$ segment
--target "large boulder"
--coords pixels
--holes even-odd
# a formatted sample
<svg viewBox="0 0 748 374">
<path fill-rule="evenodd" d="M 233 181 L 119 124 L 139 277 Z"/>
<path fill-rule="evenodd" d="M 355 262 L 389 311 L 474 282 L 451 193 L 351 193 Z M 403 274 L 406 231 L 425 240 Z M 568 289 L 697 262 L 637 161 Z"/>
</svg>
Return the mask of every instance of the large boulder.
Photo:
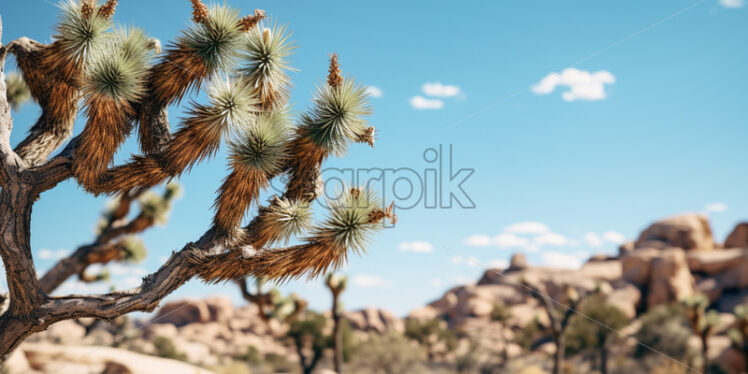
<svg viewBox="0 0 748 374">
<path fill-rule="evenodd" d="M 645 286 L 649 281 L 651 270 L 651 263 L 652 259 L 661 255 L 661 251 L 658 249 L 648 248 L 634 251 L 631 251 L 620 257 L 622 268 L 622 277 L 626 280 L 640 287 Z"/>
<path fill-rule="evenodd" d="M 748 248 L 743 249 L 737 248 L 727 249 L 718 251 L 708 250 L 696 250 L 688 251 L 687 256 L 688 265 L 692 272 L 713 275 L 718 274 L 739 266 L 743 263 L 748 263 Z"/>
<path fill-rule="evenodd" d="M 648 287 L 647 306 L 651 308 L 653 306 L 679 300 L 695 293 L 695 282 L 689 269 L 684 251 L 679 248 L 670 248 L 662 251 L 661 255 L 652 259 L 650 279 Z"/>
<path fill-rule="evenodd" d="M 383 333 L 392 331 L 402 333 L 404 330 L 404 325 L 402 321 L 387 310 L 372 308 L 367 308 L 360 310 L 346 313 L 345 317 L 346 317 L 352 329 L 368 332 L 372 332 Z"/>
<path fill-rule="evenodd" d="M 194 299 L 186 299 L 168 303 L 161 307 L 153 320 L 159 323 L 170 323 L 180 327 L 191 323 L 205 323 L 210 321 L 211 313 L 205 301 Z"/>
<path fill-rule="evenodd" d="M 516 253 L 511 256 L 509 268 L 507 268 L 507 271 L 518 271 L 523 270 L 529 267 L 527 260 L 525 255 L 521 253 Z"/>
<path fill-rule="evenodd" d="M 738 224 L 728 236 L 724 244 L 724 248 L 748 248 L 748 222 L 744 222 Z"/>
<path fill-rule="evenodd" d="M 641 291 L 635 286 L 629 283 L 630 284 L 624 284 L 622 287 L 614 289 L 609 293 L 606 296 L 607 301 L 621 310 L 627 317 L 632 319 L 636 316 L 636 312 L 642 299 Z"/>
<path fill-rule="evenodd" d="M 663 249 L 669 247 L 676 247 L 688 250 L 693 249 L 715 249 L 715 244 L 709 222 L 707 216 L 696 214 L 685 214 L 677 216 L 671 217 L 654 223 L 642 232 L 635 244 L 635 248 L 647 248 L 647 247 Z"/>
</svg>

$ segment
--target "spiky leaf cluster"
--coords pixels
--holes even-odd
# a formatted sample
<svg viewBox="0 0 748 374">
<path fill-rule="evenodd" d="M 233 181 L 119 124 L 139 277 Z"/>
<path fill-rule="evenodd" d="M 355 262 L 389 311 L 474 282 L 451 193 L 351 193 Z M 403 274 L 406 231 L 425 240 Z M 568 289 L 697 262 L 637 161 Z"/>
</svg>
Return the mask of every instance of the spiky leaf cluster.
<svg viewBox="0 0 748 374">
<path fill-rule="evenodd" d="M 142 95 L 145 89 L 146 75 L 150 60 L 152 56 L 152 40 L 141 29 L 135 28 L 117 29 L 109 39 L 107 46 L 99 50 L 92 56 L 88 73 L 85 79 L 85 86 L 88 93 L 94 95 L 101 95 L 118 101 L 135 101 Z"/>
<path fill-rule="evenodd" d="M 85 59 L 90 54 L 107 43 L 105 34 L 111 26 L 111 21 L 107 15 L 96 12 L 83 12 L 84 7 L 75 0 L 65 0 L 58 5 L 61 10 L 61 18 L 57 27 L 57 34 L 54 38 L 59 41 L 67 55 L 80 59 Z"/>
<path fill-rule="evenodd" d="M 163 195 L 159 195 L 151 191 L 147 191 L 138 198 L 142 214 L 146 217 L 153 219 L 154 222 L 158 224 L 165 224 L 168 220 L 173 200 L 179 195 L 179 186 L 174 183 L 170 183 Z"/>
<path fill-rule="evenodd" d="M 278 199 L 271 204 L 268 209 L 268 222 L 273 228 L 273 232 L 276 233 L 277 240 L 286 240 L 310 229 L 311 227 L 312 210 L 310 204 L 298 200 Z"/>
<path fill-rule="evenodd" d="M 363 118 L 371 114 L 365 87 L 356 84 L 350 77 L 337 87 L 325 86 L 318 89 L 313 101 L 314 107 L 311 113 L 302 116 L 302 126 L 316 145 L 335 155 L 342 155 L 346 152 L 348 145 L 351 141 L 357 141 L 361 135 L 367 131 L 367 121 Z"/>
<path fill-rule="evenodd" d="M 237 51 L 241 44 L 241 37 L 243 33 L 241 29 L 239 12 L 226 6 L 214 6 L 209 9 L 207 18 L 198 23 L 194 23 L 184 32 L 183 39 L 187 46 L 193 50 L 203 61 L 211 72 L 229 70 L 234 64 L 238 55 Z"/>
<path fill-rule="evenodd" d="M 273 174 L 279 172 L 287 156 L 287 145 L 291 129 L 288 111 L 282 110 L 269 113 L 263 113 L 257 116 L 255 124 L 246 129 L 240 139 L 230 144 L 232 165 L 240 167 L 248 167 L 269 174 Z"/>
<path fill-rule="evenodd" d="M 340 293 L 345 290 L 347 283 L 347 276 L 331 273 L 327 275 L 325 281 L 327 286 L 334 292 Z"/>
<path fill-rule="evenodd" d="M 6 75 L 6 98 L 12 109 L 17 111 L 20 107 L 20 106 L 31 98 L 31 92 L 20 74 L 13 72 Z"/>
<path fill-rule="evenodd" d="M 147 254 L 147 249 L 142 239 L 136 236 L 132 235 L 124 238 L 120 241 L 120 243 L 125 254 L 122 260 L 131 263 L 140 263 L 146 258 Z"/>
<path fill-rule="evenodd" d="M 353 188 L 342 193 L 340 197 L 329 202 L 329 214 L 327 218 L 315 231 L 313 237 L 330 241 L 335 245 L 342 248 L 349 248 L 355 251 L 363 251 L 368 241 L 368 235 L 382 227 L 381 223 L 372 220 L 372 213 L 377 210 L 381 210 L 382 202 L 374 193 L 368 190 Z"/>
<path fill-rule="evenodd" d="M 287 72 L 294 70 L 289 65 L 287 59 L 295 47 L 289 40 L 290 36 L 286 27 L 277 25 L 270 29 L 259 27 L 254 27 L 246 35 L 243 47 L 243 54 L 242 59 L 247 63 L 240 68 L 240 72 L 251 86 L 258 91 L 258 95 L 262 100 L 264 106 L 271 107 L 284 104 L 288 100 L 290 80 Z"/>
<path fill-rule="evenodd" d="M 207 120 L 211 122 L 213 126 L 217 126 L 223 129 L 236 130 L 245 130 L 254 119 L 257 111 L 257 101 L 250 88 L 244 82 L 234 79 L 217 79 L 213 81 L 208 90 L 209 99 L 208 112 L 204 114 Z"/>
</svg>

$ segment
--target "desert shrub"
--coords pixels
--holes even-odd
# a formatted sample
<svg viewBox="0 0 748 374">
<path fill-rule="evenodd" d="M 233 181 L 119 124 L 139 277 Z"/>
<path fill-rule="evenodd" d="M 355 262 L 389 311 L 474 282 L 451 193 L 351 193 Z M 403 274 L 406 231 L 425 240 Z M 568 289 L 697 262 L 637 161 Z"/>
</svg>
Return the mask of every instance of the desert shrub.
<svg viewBox="0 0 748 374">
<path fill-rule="evenodd" d="M 652 308 L 640 318 L 641 326 L 634 337 L 640 342 L 656 350 L 677 360 L 682 361 L 689 356 L 687 341 L 691 335 L 691 329 L 685 317 L 682 307 L 677 304 L 672 304 L 668 305 L 659 305 Z M 635 357 L 640 358 L 654 352 L 638 343 L 635 353 Z"/>
<path fill-rule="evenodd" d="M 178 351 L 175 345 L 171 339 L 163 336 L 157 336 L 153 341 L 154 346 L 155 350 L 155 354 L 160 357 L 178 360 L 182 361 L 186 360 L 186 355 Z"/>
<path fill-rule="evenodd" d="M 426 372 L 421 362 L 418 349 L 412 345 L 410 341 L 402 335 L 394 333 L 379 335 L 373 334 L 366 340 L 356 345 L 354 349 L 356 353 L 351 362 L 351 366 L 356 374 L 414 374 Z"/>
<path fill-rule="evenodd" d="M 515 343 L 521 346 L 524 350 L 528 351 L 533 349 L 538 341 L 545 336 L 545 328 L 540 322 L 537 317 L 534 320 L 517 330 L 515 334 Z"/>
<path fill-rule="evenodd" d="M 277 373 L 277 372 L 286 373 L 291 372 L 295 372 L 296 368 L 296 364 L 288 360 L 286 356 L 273 353 L 267 353 L 264 358 L 266 364 L 272 368 L 272 372 Z"/>
<path fill-rule="evenodd" d="M 447 325 L 443 320 L 437 319 L 423 321 L 412 318 L 405 321 L 405 336 L 410 339 L 417 341 L 420 345 L 429 346 L 438 342 L 443 342 L 449 351 L 454 350 L 457 346 L 457 337 L 454 332 L 449 329 Z"/>
<path fill-rule="evenodd" d="M 258 364 L 262 361 L 258 350 L 254 345 L 250 345 L 243 354 L 236 355 L 233 359 L 255 365 Z"/>
<path fill-rule="evenodd" d="M 491 320 L 503 323 L 510 319 L 512 315 L 511 310 L 502 303 L 494 303 L 490 316 Z"/>
<path fill-rule="evenodd" d="M 566 352 L 570 354 L 574 354 L 591 349 L 600 349 L 614 332 L 610 329 L 618 330 L 626 326 L 629 322 L 629 318 L 617 307 L 608 303 L 602 295 L 593 295 L 583 302 L 579 309 L 580 313 L 589 317 L 591 319 L 583 318 L 575 318 L 570 322 L 570 326 L 566 331 Z M 600 322 L 595 324 L 592 320 Z"/>
<path fill-rule="evenodd" d="M 249 368 L 246 364 L 239 362 L 232 362 L 230 364 L 213 369 L 214 372 L 218 374 L 252 374 Z"/>
</svg>

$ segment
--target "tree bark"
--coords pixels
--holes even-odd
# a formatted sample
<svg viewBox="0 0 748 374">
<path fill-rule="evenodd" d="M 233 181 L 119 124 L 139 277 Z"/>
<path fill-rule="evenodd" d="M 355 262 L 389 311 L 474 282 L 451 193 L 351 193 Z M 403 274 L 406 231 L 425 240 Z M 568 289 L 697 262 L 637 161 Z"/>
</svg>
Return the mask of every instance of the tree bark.
<svg viewBox="0 0 748 374">
<path fill-rule="evenodd" d="M 562 374 L 562 366 L 564 361 L 565 351 L 565 337 L 562 331 L 561 333 L 555 334 L 554 339 L 556 346 L 556 351 L 554 355 L 553 371 L 551 372 L 554 374 Z"/>
<path fill-rule="evenodd" d="M 333 294 L 332 314 L 333 320 L 333 338 L 334 360 L 334 370 L 339 374 L 343 374 L 343 336 L 341 326 L 341 312 L 339 306 L 339 294 Z"/>
<path fill-rule="evenodd" d="M 705 374 L 711 374 L 711 366 L 709 361 L 708 352 L 708 334 L 701 334 L 700 339 L 701 337 L 702 349 L 702 356 L 703 368 L 702 372 Z"/>
</svg>

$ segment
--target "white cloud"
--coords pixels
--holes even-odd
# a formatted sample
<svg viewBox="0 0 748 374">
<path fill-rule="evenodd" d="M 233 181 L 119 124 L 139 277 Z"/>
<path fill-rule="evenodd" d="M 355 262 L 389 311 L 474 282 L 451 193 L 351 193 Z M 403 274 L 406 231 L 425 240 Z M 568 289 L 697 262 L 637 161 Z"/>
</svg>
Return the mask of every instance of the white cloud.
<svg viewBox="0 0 748 374">
<path fill-rule="evenodd" d="M 461 91 L 459 87 L 454 85 L 445 85 L 439 82 L 435 82 L 431 83 L 425 83 L 422 87 L 422 91 L 425 95 L 433 97 L 447 98 L 452 97 L 459 95 Z"/>
<path fill-rule="evenodd" d="M 506 227 L 504 231 L 508 233 L 521 234 L 540 234 L 549 233 L 550 231 L 549 227 L 545 224 L 538 222 L 527 221 L 523 222 L 519 222 Z"/>
<path fill-rule="evenodd" d="M 413 241 L 409 242 L 401 242 L 399 245 L 399 250 L 404 251 L 409 251 L 421 253 L 429 253 L 433 251 L 433 247 L 431 243 L 424 241 Z"/>
<path fill-rule="evenodd" d="M 379 87 L 373 86 L 367 86 L 366 91 L 369 97 L 374 98 L 380 98 L 383 96 L 383 92 Z"/>
<path fill-rule="evenodd" d="M 42 249 L 38 252 L 37 257 L 42 260 L 59 260 L 63 258 L 67 257 L 70 252 L 67 250 L 62 249 L 54 251 L 47 249 Z"/>
<path fill-rule="evenodd" d="M 562 246 L 568 244 L 568 239 L 564 236 L 560 234 L 549 232 L 550 233 L 543 234 L 538 236 L 533 239 L 533 243 L 539 246 L 547 245 L 556 246 Z"/>
<path fill-rule="evenodd" d="M 438 287 L 442 285 L 442 281 L 438 278 L 434 278 L 430 281 L 430 285 L 434 287 Z"/>
<path fill-rule="evenodd" d="M 492 259 L 494 260 L 490 260 L 488 264 L 490 268 L 495 269 L 506 269 L 509 265 L 508 261 L 504 259 Z"/>
<path fill-rule="evenodd" d="M 392 287 L 392 282 L 384 280 L 377 276 L 364 274 L 360 274 L 352 277 L 352 283 L 357 286 L 363 288 L 388 287 Z"/>
<path fill-rule="evenodd" d="M 744 0 L 719 0 L 720 5 L 727 8 L 740 8 L 744 6 L 745 2 Z"/>
<path fill-rule="evenodd" d="M 724 212 L 728 210 L 728 205 L 724 203 L 712 203 L 705 205 L 704 209 L 706 212 L 715 213 L 719 213 Z"/>
<path fill-rule="evenodd" d="M 602 246 L 603 242 L 602 238 L 600 236 L 593 232 L 589 232 L 584 235 L 584 240 L 589 246 L 594 247 L 598 247 Z"/>
<path fill-rule="evenodd" d="M 474 257 L 456 255 L 458 256 L 452 256 L 451 263 L 456 266 L 459 266 L 464 264 L 470 267 L 476 267 L 480 265 L 480 263 L 478 259 Z"/>
<path fill-rule="evenodd" d="M 625 236 L 621 233 L 614 231 L 612 231 L 608 230 L 610 231 L 605 231 L 602 235 L 603 240 L 615 244 L 621 244 L 625 242 Z"/>
<path fill-rule="evenodd" d="M 483 247 L 490 246 L 492 243 L 491 237 L 487 235 L 481 234 L 476 234 L 470 236 L 463 241 L 466 245 L 476 247 Z"/>
<path fill-rule="evenodd" d="M 442 109 L 444 106 L 444 101 L 437 99 L 428 99 L 418 95 L 411 97 L 410 102 L 411 106 L 415 109 L 420 110 L 427 110 Z"/>
<path fill-rule="evenodd" d="M 456 276 L 455 278 L 454 276 L 454 281 L 459 284 L 467 285 L 468 284 L 473 284 L 474 282 L 474 280 L 466 277 L 464 276 Z"/>
<path fill-rule="evenodd" d="M 604 88 L 604 84 L 613 84 L 616 78 L 609 72 L 603 70 L 595 72 L 584 71 L 573 68 L 568 68 L 559 73 L 553 72 L 547 75 L 538 83 L 532 87 L 534 93 L 541 95 L 552 93 L 557 86 L 564 86 L 570 89 L 562 93 L 562 97 L 565 101 L 586 100 L 592 101 L 605 99 L 607 95 Z"/>
<path fill-rule="evenodd" d="M 501 248 L 518 247 L 525 247 L 529 246 L 530 242 L 527 238 L 522 237 L 509 233 L 503 233 L 496 236 L 492 239 L 493 244 L 494 244 Z"/>
<path fill-rule="evenodd" d="M 578 258 L 574 256 L 560 252 L 546 251 L 541 254 L 541 258 L 545 266 L 550 266 L 556 268 L 561 268 L 576 269 L 582 266 L 582 261 Z"/>
</svg>

